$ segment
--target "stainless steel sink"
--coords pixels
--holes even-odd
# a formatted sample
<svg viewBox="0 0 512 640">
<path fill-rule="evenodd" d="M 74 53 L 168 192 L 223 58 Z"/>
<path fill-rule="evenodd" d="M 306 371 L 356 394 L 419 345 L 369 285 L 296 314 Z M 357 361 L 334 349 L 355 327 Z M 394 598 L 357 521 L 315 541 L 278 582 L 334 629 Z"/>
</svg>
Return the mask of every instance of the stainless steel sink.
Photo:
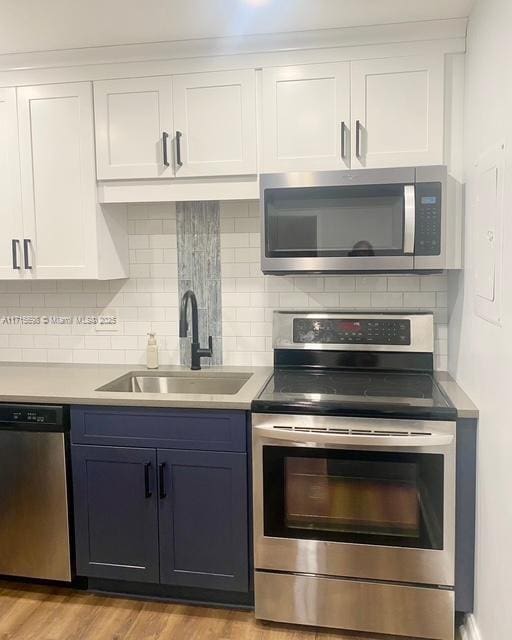
<svg viewBox="0 0 512 640">
<path fill-rule="evenodd" d="M 155 393 L 164 394 L 197 394 L 220 395 L 232 395 L 237 394 L 253 374 L 233 374 L 221 372 L 184 372 L 180 371 L 170 372 L 155 372 L 143 371 L 141 372 L 131 372 L 95 390 L 97 391 L 112 392 Z"/>
</svg>

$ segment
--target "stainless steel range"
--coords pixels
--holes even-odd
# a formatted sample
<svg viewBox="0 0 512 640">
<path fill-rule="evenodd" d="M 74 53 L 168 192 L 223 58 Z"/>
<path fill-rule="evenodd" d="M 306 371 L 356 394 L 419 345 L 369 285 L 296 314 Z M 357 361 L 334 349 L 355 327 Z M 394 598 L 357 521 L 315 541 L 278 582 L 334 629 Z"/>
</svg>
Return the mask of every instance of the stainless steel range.
<svg viewBox="0 0 512 640">
<path fill-rule="evenodd" d="M 433 380 L 433 317 L 429 314 L 276 313 L 274 319 L 275 373 L 252 407 L 254 498 L 255 594 L 256 616 L 261 619 L 439 640 L 453 640 L 454 628 L 455 453 L 455 411 Z"/>
</svg>

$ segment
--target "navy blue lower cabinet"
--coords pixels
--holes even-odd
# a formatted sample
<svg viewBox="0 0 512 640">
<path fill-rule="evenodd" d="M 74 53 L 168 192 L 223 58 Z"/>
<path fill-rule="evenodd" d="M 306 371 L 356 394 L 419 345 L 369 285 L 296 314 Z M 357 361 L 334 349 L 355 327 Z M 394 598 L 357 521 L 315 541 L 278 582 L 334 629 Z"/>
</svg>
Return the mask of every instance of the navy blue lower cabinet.
<svg viewBox="0 0 512 640">
<path fill-rule="evenodd" d="M 156 451 L 152 449 L 122 448 L 115 447 L 72 445 L 72 453 L 77 573 L 83 576 L 155 583 L 159 581 L 158 533 L 158 501 L 156 475 Z"/>
<path fill-rule="evenodd" d="M 247 500 L 247 459 L 245 454 L 158 449 L 159 492 L 160 566 L 160 580 L 162 584 L 232 591 L 249 591 Z"/>
</svg>

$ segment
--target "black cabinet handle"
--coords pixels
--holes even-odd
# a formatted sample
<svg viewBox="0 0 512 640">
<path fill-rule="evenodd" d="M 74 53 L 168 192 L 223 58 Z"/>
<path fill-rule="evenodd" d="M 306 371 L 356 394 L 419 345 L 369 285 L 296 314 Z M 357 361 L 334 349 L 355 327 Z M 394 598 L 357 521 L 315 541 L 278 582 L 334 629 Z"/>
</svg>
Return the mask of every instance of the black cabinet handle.
<svg viewBox="0 0 512 640">
<path fill-rule="evenodd" d="M 21 269 L 20 268 L 18 257 L 19 255 L 20 241 L 17 239 L 12 239 L 12 261 L 13 269 L 17 270 Z"/>
<path fill-rule="evenodd" d="M 357 158 L 361 158 L 361 124 L 360 120 L 356 120 L 356 156 Z"/>
<path fill-rule="evenodd" d="M 176 165 L 180 168 L 183 164 L 181 157 L 181 139 L 182 135 L 183 135 L 181 131 L 176 131 Z"/>
<path fill-rule="evenodd" d="M 168 143 L 167 145 L 169 134 L 163 130 L 162 134 L 162 138 L 163 160 L 163 165 L 167 167 L 169 166 L 168 155 Z"/>
<path fill-rule="evenodd" d="M 145 492 L 145 496 L 146 498 L 150 498 L 152 496 L 152 492 L 150 486 L 150 477 L 151 463 L 149 462 L 144 465 L 144 472 Z"/>
<path fill-rule="evenodd" d="M 24 267 L 27 271 L 32 269 L 32 265 L 30 260 L 30 256 L 31 240 L 29 239 L 24 239 L 23 241 L 24 263 Z"/>
<path fill-rule="evenodd" d="M 167 496 L 165 488 L 165 468 L 166 464 L 162 462 L 159 466 L 159 495 L 160 499 L 163 499 Z"/>
<path fill-rule="evenodd" d="M 342 121 L 341 124 L 341 158 L 344 159 L 346 158 L 346 125 L 344 121 Z"/>
</svg>

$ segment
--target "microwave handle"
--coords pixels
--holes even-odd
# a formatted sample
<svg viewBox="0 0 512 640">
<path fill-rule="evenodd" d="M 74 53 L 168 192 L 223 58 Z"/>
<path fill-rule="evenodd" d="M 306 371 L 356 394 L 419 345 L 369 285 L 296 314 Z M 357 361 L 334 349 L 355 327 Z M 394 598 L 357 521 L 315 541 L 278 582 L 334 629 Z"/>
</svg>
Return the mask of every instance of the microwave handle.
<svg viewBox="0 0 512 640">
<path fill-rule="evenodd" d="M 404 185 L 404 236 L 403 251 L 405 255 L 413 255 L 415 248 L 415 231 L 416 217 L 415 194 L 415 185 Z"/>
</svg>

